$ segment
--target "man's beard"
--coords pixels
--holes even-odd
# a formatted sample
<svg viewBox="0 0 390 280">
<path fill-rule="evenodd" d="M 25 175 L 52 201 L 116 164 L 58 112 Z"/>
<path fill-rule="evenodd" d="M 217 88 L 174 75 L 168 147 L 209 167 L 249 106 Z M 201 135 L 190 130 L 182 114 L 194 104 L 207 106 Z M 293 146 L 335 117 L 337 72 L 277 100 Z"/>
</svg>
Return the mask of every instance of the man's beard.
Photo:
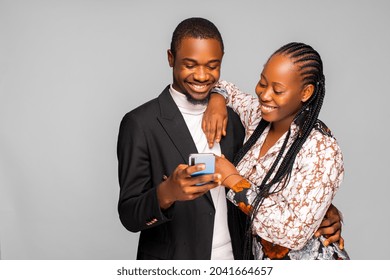
<svg viewBox="0 0 390 280">
<path fill-rule="evenodd" d="M 184 94 L 186 97 L 188 102 L 194 105 L 204 105 L 208 104 L 209 99 L 210 95 L 210 94 L 205 98 L 201 100 L 194 99 L 191 95 L 186 92 Z"/>
</svg>

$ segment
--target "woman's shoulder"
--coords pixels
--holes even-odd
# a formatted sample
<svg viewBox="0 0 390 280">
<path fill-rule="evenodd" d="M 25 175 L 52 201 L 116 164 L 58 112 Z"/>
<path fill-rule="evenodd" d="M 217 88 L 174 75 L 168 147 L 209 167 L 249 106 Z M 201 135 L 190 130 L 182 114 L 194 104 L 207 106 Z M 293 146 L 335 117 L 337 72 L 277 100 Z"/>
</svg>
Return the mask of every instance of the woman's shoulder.
<svg viewBox="0 0 390 280">
<path fill-rule="evenodd" d="M 333 134 L 328 126 L 322 121 L 318 119 L 317 120 L 314 126 L 314 130 L 319 132 L 321 134 L 327 137 L 329 137 L 335 139 L 333 135 Z"/>
<path fill-rule="evenodd" d="M 306 149 L 308 149 L 313 150 L 311 149 L 320 150 L 324 150 L 328 149 L 340 151 L 340 148 L 336 139 L 330 128 L 322 121 L 321 120 L 317 120 L 309 136 L 309 137 L 305 143 Z"/>
</svg>

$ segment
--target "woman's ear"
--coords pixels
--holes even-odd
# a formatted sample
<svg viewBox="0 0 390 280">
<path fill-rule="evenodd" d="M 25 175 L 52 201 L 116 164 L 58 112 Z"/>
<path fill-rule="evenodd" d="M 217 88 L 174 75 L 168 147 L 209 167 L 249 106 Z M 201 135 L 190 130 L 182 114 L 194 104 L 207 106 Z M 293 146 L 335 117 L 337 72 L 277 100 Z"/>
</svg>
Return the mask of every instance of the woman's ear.
<svg viewBox="0 0 390 280">
<path fill-rule="evenodd" d="M 315 85 L 310 84 L 308 85 L 306 85 L 302 91 L 302 96 L 301 101 L 304 102 L 308 101 L 314 92 L 315 87 L 313 86 Z"/>
<path fill-rule="evenodd" d="M 169 66 L 172 67 L 174 66 L 174 57 L 170 49 L 169 50 L 168 48 L 167 53 L 169 64 Z"/>
</svg>

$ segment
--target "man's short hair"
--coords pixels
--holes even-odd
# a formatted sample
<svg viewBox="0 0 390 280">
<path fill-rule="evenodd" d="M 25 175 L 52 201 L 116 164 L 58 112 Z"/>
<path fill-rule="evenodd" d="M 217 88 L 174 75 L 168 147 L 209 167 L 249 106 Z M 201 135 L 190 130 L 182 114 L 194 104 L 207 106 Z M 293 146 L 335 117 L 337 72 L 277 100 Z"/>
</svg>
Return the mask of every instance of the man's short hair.
<svg viewBox="0 0 390 280">
<path fill-rule="evenodd" d="M 179 49 L 181 41 L 185 38 L 215 39 L 220 42 L 222 52 L 224 52 L 224 46 L 221 34 L 215 25 L 210 21 L 206 19 L 197 17 L 193 17 L 184 20 L 177 26 L 173 33 L 171 43 L 170 49 L 174 57 L 178 49 Z"/>
</svg>

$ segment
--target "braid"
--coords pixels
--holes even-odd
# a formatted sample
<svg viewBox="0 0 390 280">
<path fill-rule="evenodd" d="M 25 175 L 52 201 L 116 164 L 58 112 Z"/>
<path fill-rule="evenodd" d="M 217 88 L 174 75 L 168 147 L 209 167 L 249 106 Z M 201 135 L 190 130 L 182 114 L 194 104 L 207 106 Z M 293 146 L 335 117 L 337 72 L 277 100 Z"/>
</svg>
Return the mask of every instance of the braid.
<svg viewBox="0 0 390 280">
<path fill-rule="evenodd" d="M 252 210 L 247 221 L 247 229 L 244 248 L 244 258 L 249 258 L 252 245 L 252 227 L 254 219 L 265 198 L 272 194 L 283 190 L 287 185 L 289 181 L 296 156 L 318 121 L 318 116 L 320 112 L 324 98 L 325 92 L 325 78 L 323 74 L 323 67 L 320 55 L 312 47 L 302 43 L 297 43 L 293 42 L 281 47 L 271 57 L 277 54 L 285 55 L 291 59 L 293 63 L 298 66 L 298 70 L 302 78 L 303 86 L 311 84 L 315 87 L 314 93 L 303 105 L 295 117 L 294 121 L 298 127 L 299 131 L 290 148 L 286 151 L 287 143 L 292 131 L 289 129 L 279 153 L 260 185 L 257 188 L 257 194 L 252 204 Z M 244 155 L 253 145 L 261 135 L 268 123 L 262 119 L 255 131 L 239 152 L 234 162 L 236 166 Z M 271 176 L 275 171 L 275 175 L 271 178 Z M 283 160 L 280 159 L 285 154 Z"/>
<path fill-rule="evenodd" d="M 234 158 L 233 164 L 236 166 L 250 149 L 256 142 L 259 137 L 260 137 L 264 130 L 267 126 L 270 123 L 263 119 L 262 118 L 260 122 L 250 137 L 245 143 L 237 153 Z"/>
</svg>

